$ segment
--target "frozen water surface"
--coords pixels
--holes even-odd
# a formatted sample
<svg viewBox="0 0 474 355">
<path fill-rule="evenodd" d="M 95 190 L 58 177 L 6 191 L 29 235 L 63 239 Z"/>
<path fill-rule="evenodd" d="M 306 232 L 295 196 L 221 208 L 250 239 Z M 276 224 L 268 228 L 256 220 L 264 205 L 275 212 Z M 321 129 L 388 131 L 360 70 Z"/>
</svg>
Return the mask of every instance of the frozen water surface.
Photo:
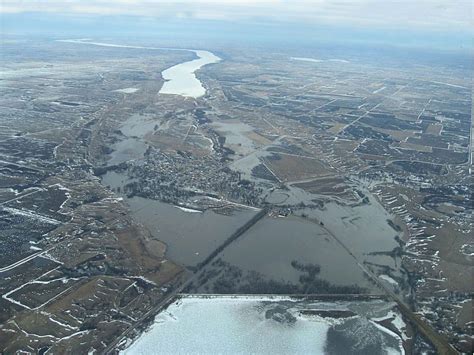
<svg viewBox="0 0 474 355">
<path fill-rule="evenodd" d="M 296 323 L 282 323 L 265 317 L 265 313 L 257 311 L 261 303 L 258 299 L 250 298 L 215 298 L 211 299 L 195 298 L 185 298 L 172 305 L 168 309 L 157 316 L 153 327 L 126 350 L 124 354 L 149 354 L 153 353 L 170 354 L 210 354 L 237 354 L 265 353 L 270 354 L 323 354 L 329 324 L 324 321 L 315 321 L 308 318 L 297 318 Z"/>
<path fill-rule="evenodd" d="M 162 94 L 172 94 L 196 98 L 205 95 L 206 91 L 201 82 L 194 73 L 203 66 L 209 64 L 216 63 L 221 60 L 221 59 L 209 51 L 201 50 L 190 50 L 195 53 L 198 59 L 181 63 L 167 69 L 162 72 L 162 77 L 166 80 L 159 93 Z"/>
<path fill-rule="evenodd" d="M 393 304 L 380 300 L 356 302 L 348 301 L 325 302 L 296 299 L 285 296 L 219 296 L 189 296 L 180 299 L 156 316 L 154 324 L 127 349 L 123 353 L 128 355 L 133 354 L 296 354 L 322 354 L 334 352 L 340 353 L 371 354 L 403 354 L 402 340 L 398 335 L 375 323 L 371 318 L 388 316 L 388 312 L 393 312 Z M 349 315 L 336 317 L 328 316 L 324 317 L 314 314 L 316 310 L 330 312 L 336 310 L 348 312 Z"/>
</svg>

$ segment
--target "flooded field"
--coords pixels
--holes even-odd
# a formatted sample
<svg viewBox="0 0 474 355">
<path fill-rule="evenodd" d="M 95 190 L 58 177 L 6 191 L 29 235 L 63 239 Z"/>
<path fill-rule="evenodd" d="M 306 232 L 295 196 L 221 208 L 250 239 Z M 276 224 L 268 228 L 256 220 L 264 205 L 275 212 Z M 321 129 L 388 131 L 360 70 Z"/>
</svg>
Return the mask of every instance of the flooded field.
<svg viewBox="0 0 474 355">
<path fill-rule="evenodd" d="M 294 263 L 301 265 L 317 265 L 321 268 L 317 276 L 333 285 L 342 286 L 350 286 L 356 284 L 370 292 L 380 292 L 369 281 L 357 264 L 356 260 L 323 229 L 317 224 L 297 218 L 266 218 L 253 226 L 250 230 L 224 250 L 220 257 L 222 261 L 247 272 L 256 272 L 260 274 L 266 279 L 283 283 L 300 284 L 300 277 L 306 273 Z M 326 291 L 314 287 L 311 292 L 317 293 Z"/>
<path fill-rule="evenodd" d="M 315 217 L 319 221 L 323 221 L 325 227 L 333 235 L 362 263 L 376 274 L 386 274 L 400 283 L 399 287 L 403 288 L 406 281 L 406 274 L 401 267 L 401 256 L 396 252 L 401 247 L 396 237 L 401 234 L 388 223 L 393 218 L 372 198 L 370 203 L 357 206 L 346 206 L 335 203 L 328 203 L 321 209 L 308 209 L 304 211 L 310 218 Z"/>
<path fill-rule="evenodd" d="M 254 128 L 246 124 L 239 121 L 217 121 L 219 122 L 214 122 L 212 126 L 223 136 L 225 137 L 225 146 L 233 150 L 238 155 L 247 155 L 255 151 L 255 146 L 254 142 L 247 135 L 254 130 Z"/>
<path fill-rule="evenodd" d="M 147 148 L 147 144 L 140 140 L 133 138 L 126 138 L 113 145 L 114 151 L 112 157 L 108 162 L 109 165 L 117 165 L 126 161 L 133 160 L 142 159 L 145 152 Z"/>
<path fill-rule="evenodd" d="M 394 238 L 398 233 L 386 222 L 392 217 L 381 207 L 373 203 L 354 207 L 350 206 L 343 206 L 336 203 L 327 203 L 322 211 L 318 211 L 318 214 L 330 230 L 343 240 L 356 255 L 361 256 L 371 252 L 376 252 L 391 251 L 399 245 Z"/>
<path fill-rule="evenodd" d="M 376 300 L 351 302 L 346 301 L 323 302 L 280 297 L 219 296 L 215 297 L 185 297 L 177 301 L 159 314 L 150 329 L 142 335 L 123 354 L 149 354 L 159 348 L 161 353 L 170 354 L 200 354 L 209 353 L 232 354 L 240 353 L 273 354 L 405 354 L 403 341 L 406 337 L 407 326 L 392 303 Z M 386 326 L 390 327 L 393 331 L 381 325 L 384 320 Z M 207 326 L 201 326 L 204 319 Z"/>
<path fill-rule="evenodd" d="M 322 223 L 321 227 L 327 232 L 338 245 L 345 249 L 347 254 L 351 253 L 362 265 L 372 271 L 376 275 L 382 275 L 382 280 L 396 291 L 407 287 L 407 278 L 405 270 L 401 267 L 400 242 L 401 232 L 395 228 L 392 222 L 393 218 L 377 201 L 374 197 L 360 187 L 366 198 L 366 202 L 344 204 L 333 201 L 327 201 L 318 207 L 299 209 L 295 214 L 308 217 L 306 219 L 318 224 Z M 286 190 L 275 190 L 266 197 L 266 201 L 275 204 L 296 204 L 301 201 L 308 205 L 314 205 L 314 201 L 321 200 L 324 196 L 315 195 L 293 186 Z M 321 273 L 325 272 L 322 267 Z M 329 262 L 334 264 L 333 260 Z"/>
<path fill-rule="evenodd" d="M 154 115 L 150 115 L 132 114 L 122 125 L 120 130 L 125 136 L 132 137 L 142 138 L 146 134 L 149 132 L 152 132 L 157 123 L 157 119 L 152 116 Z"/>
<path fill-rule="evenodd" d="M 143 159 L 144 154 L 149 146 L 145 140 L 144 137 L 147 133 L 152 132 L 157 123 L 156 119 L 150 115 L 132 114 L 120 127 L 120 131 L 122 135 L 118 141 L 111 145 L 112 151 L 109 159 L 107 163 L 109 166 L 116 165 L 132 160 L 139 160 Z"/>
<path fill-rule="evenodd" d="M 137 197 L 133 197 L 127 201 L 136 220 L 144 225 L 149 229 L 153 236 L 167 244 L 167 255 L 170 259 L 188 266 L 193 266 L 205 259 L 209 254 L 241 226 L 247 222 L 256 212 L 252 210 L 244 209 L 235 210 L 231 216 L 218 214 L 210 210 L 202 212 L 194 212 L 184 211 L 175 206 L 158 201 Z"/>
</svg>

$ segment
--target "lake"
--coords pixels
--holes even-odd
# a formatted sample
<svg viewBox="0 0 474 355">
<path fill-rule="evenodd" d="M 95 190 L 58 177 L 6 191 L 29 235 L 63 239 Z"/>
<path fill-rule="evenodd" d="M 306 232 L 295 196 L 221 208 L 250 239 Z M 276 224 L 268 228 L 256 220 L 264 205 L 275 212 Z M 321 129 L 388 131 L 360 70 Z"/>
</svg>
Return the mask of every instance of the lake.
<svg viewBox="0 0 474 355">
<path fill-rule="evenodd" d="M 129 354 L 150 354 L 154 353 L 167 354 L 323 354 L 327 353 L 346 354 L 404 354 L 403 342 L 400 336 L 375 322 L 393 316 L 400 322 L 402 335 L 405 324 L 393 304 L 379 300 L 350 302 L 346 301 L 325 302 L 304 300 L 285 297 L 240 296 L 217 296 L 215 297 L 187 297 L 181 298 L 157 315 L 150 329 L 144 333 L 127 349 L 122 353 Z M 315 311 L 333 316 L 319 316 L 309 313 Z M 342 312 L 333 318 L 337 311 Z"/>
</svg>

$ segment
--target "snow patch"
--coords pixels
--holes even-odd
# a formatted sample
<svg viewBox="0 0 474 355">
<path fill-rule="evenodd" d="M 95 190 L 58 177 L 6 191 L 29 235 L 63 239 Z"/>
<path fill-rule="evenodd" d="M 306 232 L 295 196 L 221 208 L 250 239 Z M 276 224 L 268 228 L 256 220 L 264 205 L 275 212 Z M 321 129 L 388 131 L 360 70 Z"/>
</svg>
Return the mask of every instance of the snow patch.
<svg viewBox="0 0 474 355">
<path fill-rule="evenodd" d="M 128 94 L 137 92 L 140 89 L 138 88 L 128 87 L 130 88 L 126 88 L 114 90 L 114 92 L 124 93 Z"/>
<path fill-rule="evenodd" d="M 179 206 L 174 206 L 184 212 L 193 213 L 202 213 L 202 211 L 188 208 L 183 207 Z"/>
<path fill-rule="evenodd" d="M 394 279 L 387 275 L 383 274 L 380 275 L 378 277 L 381 279 L 388 282 L 393 285 L 396 286 L 398 286 L 397 280 L 396 282 Z"/>
</svg>

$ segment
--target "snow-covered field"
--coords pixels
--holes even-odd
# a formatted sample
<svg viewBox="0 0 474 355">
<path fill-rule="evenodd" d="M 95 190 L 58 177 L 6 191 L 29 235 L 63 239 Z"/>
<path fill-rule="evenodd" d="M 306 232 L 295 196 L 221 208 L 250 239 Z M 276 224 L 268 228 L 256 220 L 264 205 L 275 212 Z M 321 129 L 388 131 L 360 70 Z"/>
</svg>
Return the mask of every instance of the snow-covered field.
<svg viewBox="0 0 474 355">
<path fill-rule="evenodd" d="M 302 57 L 291 57 L 290 59 L 292 60 L 301 61 L 318 63 L 323 62 L 334 62 L 345 63 L 349 63 L 349 61 L 344 59 L 321 59 Z"/>
</svg>

